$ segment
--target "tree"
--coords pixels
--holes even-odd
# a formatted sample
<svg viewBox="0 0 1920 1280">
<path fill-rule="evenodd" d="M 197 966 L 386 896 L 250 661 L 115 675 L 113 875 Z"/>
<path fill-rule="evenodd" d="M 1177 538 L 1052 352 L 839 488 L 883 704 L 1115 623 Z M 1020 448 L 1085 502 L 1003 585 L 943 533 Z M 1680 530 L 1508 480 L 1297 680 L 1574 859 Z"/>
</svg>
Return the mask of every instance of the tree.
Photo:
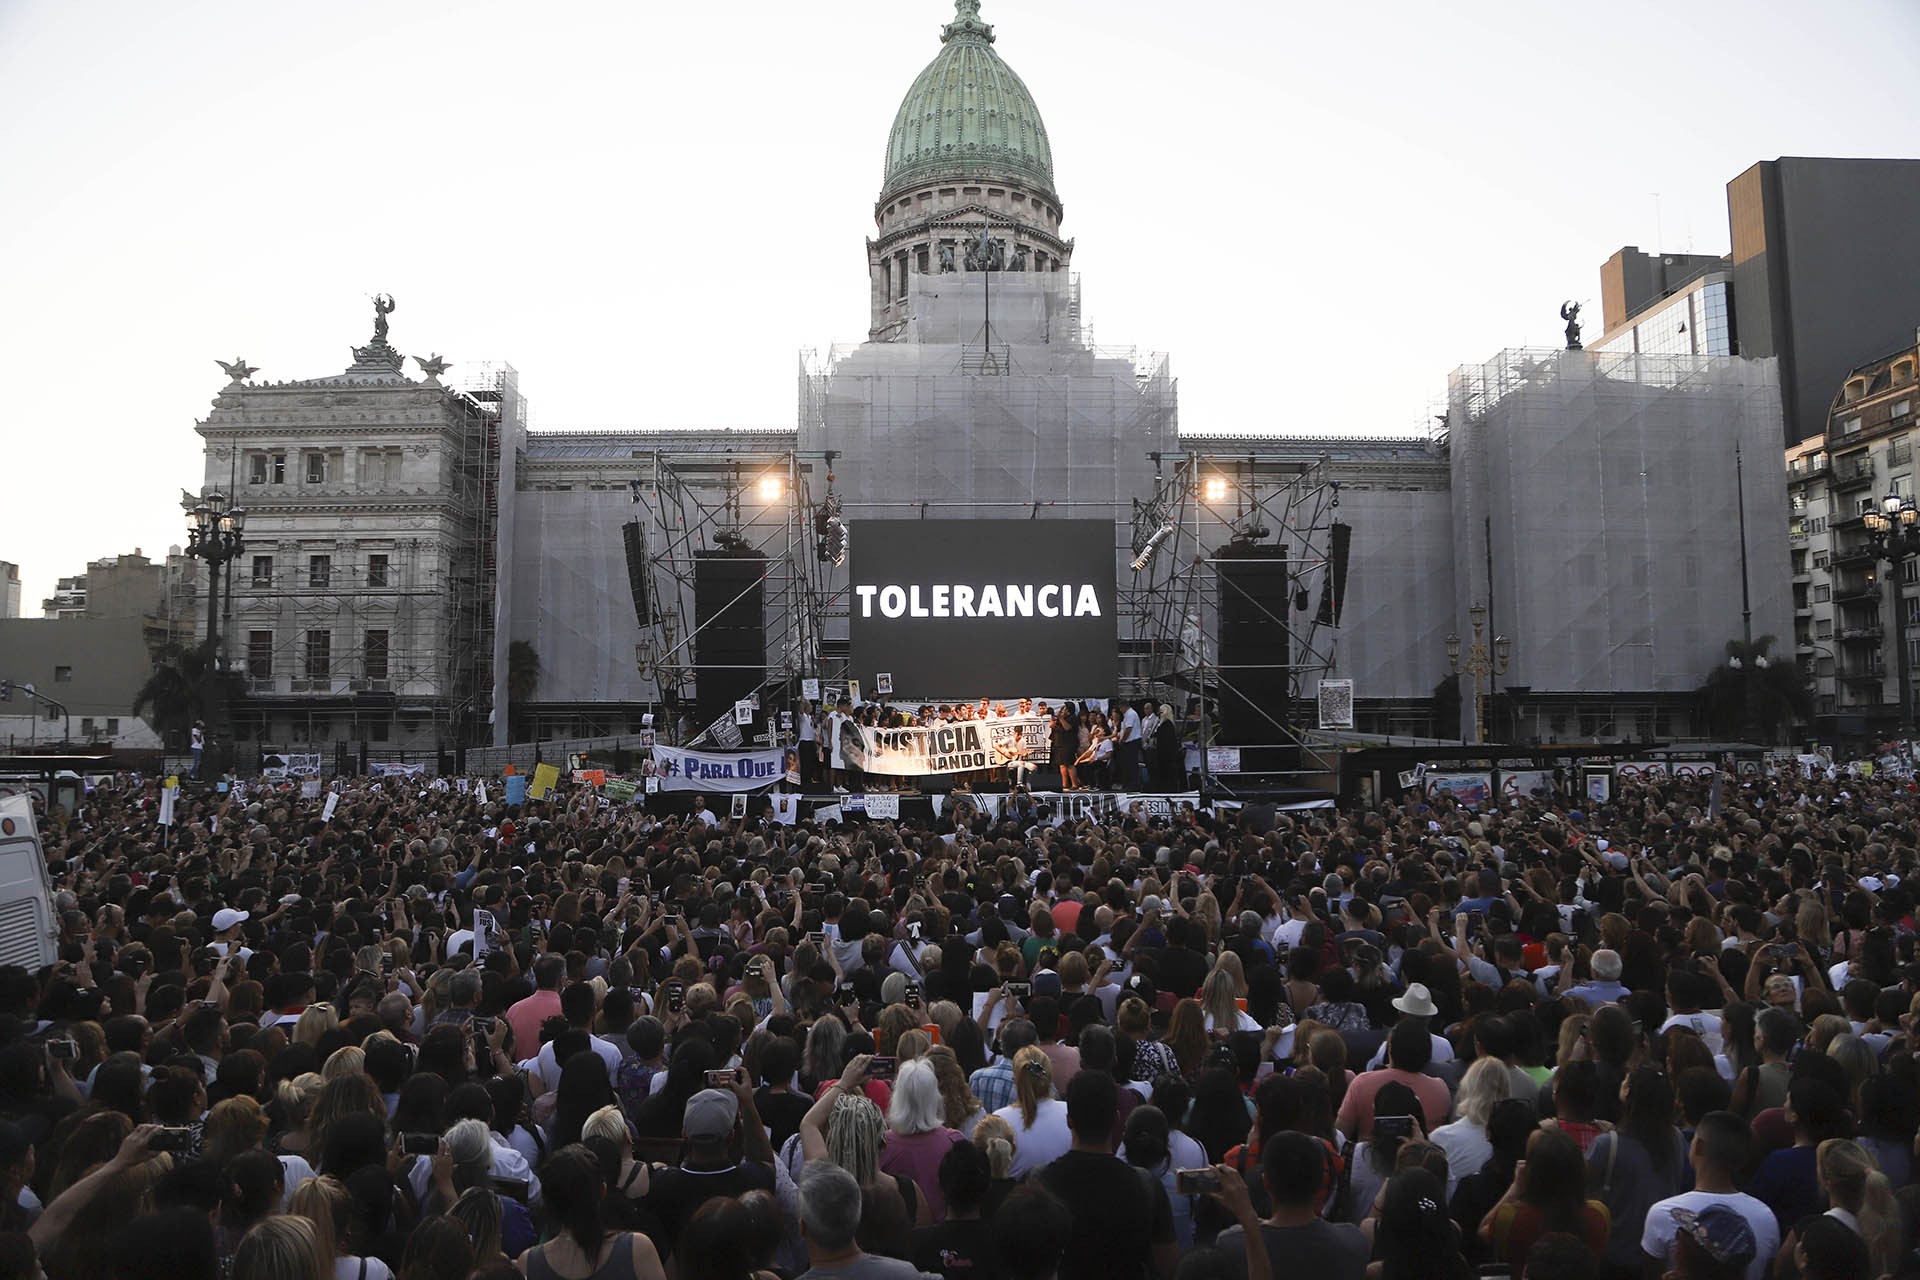
<svg viewBox="0 0 1920 1280">
<path fill-rule="evenodd" d="M 155 654 L 153 669 L 137 693 L 131 709 L 133 716 L 140 717 L 151 707 L 150 722 L 165 739 L 185 733 L 195 719 L 207 719 L 210 711 L 210 698 L 218 693 L 210 686 L 209 678 L 215 667 L 208 644 L 189 646 L 175 643 L 164 646 Z"/>
<path fill-rule="evenodd" d="M 542 672 L 541 662 L 535 647 L 526 640 L 511 640 L 507 649 L 507 671 L 506 680 L 510 737 L 519 737 L 517 727 L 524 714 L 526 706 L 535 697 Z"/>
<path fill-rule="evenodd" d="M 1757 728 L 1768 741 L 1778 741 L 1782 729 L 1811 716 L 1812 694 L 1801 671 L 1793 661 L 1771 654 L 1776 638 L 1767 634 L 1752 641 L 1730 640 L 1725 647 L 1726 660 L 1709 672 L 1699 693 L 1708 724 L 1715 734 L 1724 738 L 1744 736 Z"/>
</svg>

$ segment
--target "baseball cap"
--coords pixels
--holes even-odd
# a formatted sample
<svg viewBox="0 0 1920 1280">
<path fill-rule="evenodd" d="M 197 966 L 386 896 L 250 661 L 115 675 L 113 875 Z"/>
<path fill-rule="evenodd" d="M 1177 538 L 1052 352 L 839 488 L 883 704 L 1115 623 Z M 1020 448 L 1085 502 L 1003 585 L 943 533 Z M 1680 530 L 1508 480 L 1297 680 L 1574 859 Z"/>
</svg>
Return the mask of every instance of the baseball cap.
<svg viewBox="0 0 1920 1280">
<path fill-rule="evenodd" d="M 733 1130 L 738 1114 L 738 1099 L 733 1093 L 716 1089 L 707 1089 L 694 1094 L 687 1102 L 684 1111 L 683 1131 L 690 1140 L 713 1141 L 726 1137 Z"/>
<path fill-rule="evenodd" d="M 250 917 L 248 912 L 230 908 L 223 908 L 215 913 L 212 920 L 212 930 L 216 933 L 224 932 L 246 921 Z"/>
<path fill-rule="evenodd" d="M 1756 1239 L 1746 1219 L 1736 1210 L 1725 1205 L 1711 1204 L 1697 1211 L 1676 1207 L 1669 1211 L 1679 1229 L 1685 1232 L 1717 1262 L 1722 1264 L 1749 1263 L 1757 1252 Z"/>
</svg>

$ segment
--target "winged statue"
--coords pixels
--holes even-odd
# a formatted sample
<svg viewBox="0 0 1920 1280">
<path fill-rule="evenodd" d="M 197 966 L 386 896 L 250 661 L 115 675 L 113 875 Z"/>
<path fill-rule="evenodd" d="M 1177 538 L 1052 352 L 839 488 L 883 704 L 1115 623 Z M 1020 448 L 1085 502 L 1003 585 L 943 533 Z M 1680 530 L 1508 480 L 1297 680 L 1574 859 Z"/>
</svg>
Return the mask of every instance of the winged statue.
<svg viewBox="0 0 1920 1280">
<path fill-rule="evenodd" d="M 417 356 L 413 358 L 423 372 L 430 378 L 436 380 L 451 366 L 451 362 L 436 353 L 429 357 L 423 358 Z"/>
<path fill-rule="evenodd" d="M 238 358 L 231 362 L 216 360 L 217 364 L 225 371 L 233 382 L 242 382 L 257 371 L 257 367 L 247 365 L 244 359 Z"/>
</svg>

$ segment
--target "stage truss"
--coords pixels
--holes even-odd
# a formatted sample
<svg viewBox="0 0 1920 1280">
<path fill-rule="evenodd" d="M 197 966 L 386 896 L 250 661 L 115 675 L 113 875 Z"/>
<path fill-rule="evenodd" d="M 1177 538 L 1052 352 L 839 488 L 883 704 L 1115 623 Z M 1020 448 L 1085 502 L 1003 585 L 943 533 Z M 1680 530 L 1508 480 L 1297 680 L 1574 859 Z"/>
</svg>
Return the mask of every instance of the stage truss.
<svg viewBox="0 0 1920 1280">
<path fill-rule="evenodd" d="M 731 551 L 764 555 L 763 604 L 765 670 L 757 689 L 771 724 L 778 724 L 772 710 L 798 705 L 799 679 L 819 673 L 823 610 L 830 564 L 817 556 L 815 464 L 792 452 L 694 446 L 635 450 L 631 490 L 644 551 L 643 569 L 648 607 L 639 619 L 643 638 L 634 657 L 642 678 L 653 681 L 670 716 L 696 702 L 695 659 L 701 639 L 694 602 L 695 562 L 702 552 Z M 712 741 L 709 725 L 698 725 L 697 741 Z M 817 492 L 821 502 L 830 490 L 830 480 L 823 476 Z M 700 662 L 709 669 L 745 669 Z"/>
<path fill-rule="evenodd" d="M 1330 557 L 1331 529 L 1338 519 L 1340 483 L 1329 476 L 1326 459 L 1190 452 L 1156 455 L 1156 493 L 1146 501 L 1135 500 L 1132 516 L 1132 583 L 1122 588 L 1122 610 L 1135 616 L 1136 649 L 1144 653 L 1144 682 L 1153 690 L 1201 696 L 1202 742 L 1214 742 L 1213 718 L 1223 695 L 1231 693 L 1256 712 L 1257 723 L 1239 736 L 1243 753 L 1291 759 L 1292 767 L 1247 771 L 1262 776 L 1324 774 L 1306 733 L 1319 684 L 1333 666 L 1338 611 Z M 1278 611 L 1248 596 L 1246 603 L 1255 614 L 1284 625 L 1290 639 L 1288 651 L 1272 663 L 1221 665 L 1218 650 L 1221 591 L 1236 589 L 1221 578 L 1220 565 L 1231 562 L 1285 567 L 1287 591 Z M 1258 672 L 1283 672 L 1286 692 L 1284 706 L 1260 705 L 1247 677 Z M 1202 751 L 1201 786 L 1231 792 L 1235 784 L 1215 777 Z"/>
</svg>

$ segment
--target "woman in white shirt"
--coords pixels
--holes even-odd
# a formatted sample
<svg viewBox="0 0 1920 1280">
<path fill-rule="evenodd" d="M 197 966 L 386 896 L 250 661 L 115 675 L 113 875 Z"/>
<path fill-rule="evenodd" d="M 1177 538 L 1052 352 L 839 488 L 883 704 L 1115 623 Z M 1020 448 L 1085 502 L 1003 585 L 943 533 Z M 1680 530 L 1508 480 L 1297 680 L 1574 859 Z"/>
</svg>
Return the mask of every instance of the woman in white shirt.
<svg viewBox="0 0 1920 1280">
<path fill-rule="evenodd" d="M 1239 1000 L 1245 995 L 1244 984 L 1237 980 L 1230 965 L 1218 962 L 1204 981 L 1201 990 L 1201 1001 L 1206 1017 L 1206 1030 L 1209 1036 L 1223 1039 L 1236 1031 L 1261 1032 L 1261 1025 L 1239 1006 Z M 1219 961 L 1238 960 L 1230 953 L 1224 953 Z"/>
<path fill-rule="evenodd" d="M 1498 1058 L 1484 1057 L 1472 1063 L 1463 1077 L 1456 1101 L 1455 1120 L 1433 1130 L 1428 1139 L 1447 1154 L 1449 1199 L 1463 1177 L 1479 1172 L 1491 1159 L 1492 1149 L 1487 1132 L 1487 1124 L 1495 1105 L 1510 1096 L 1511 1078 L 1505 1063 Z"/>
<path fill-rule="evenodd" d="M 347 1236 L 352 1217 L 352 1199 L 345 1185 L 333 1176 L 322 1176 L 306 1182 L 294 1194 L 289 1210 L 291 1214 L 307 1218 L 313 1223 L 323 1262 L 323 1274 L 335 1280 L 392 1280 L 392 1272 L 380 1259 L 349 1254 Z"/>
<path fill-rule="evenodd" d="M 1046 1055 L 1036 1046 L 1028 1046 L 1017 1052 L 1013 1063 L 1016 1103 L 994 1112 L 1012 1127 L 1016 1142 L 1010 1177 L 1017 1179 L 1065 1154 L 1071 1146 L 1066 1104 L 1053 1096 L 1052 1067 Z"/>
</svg>

